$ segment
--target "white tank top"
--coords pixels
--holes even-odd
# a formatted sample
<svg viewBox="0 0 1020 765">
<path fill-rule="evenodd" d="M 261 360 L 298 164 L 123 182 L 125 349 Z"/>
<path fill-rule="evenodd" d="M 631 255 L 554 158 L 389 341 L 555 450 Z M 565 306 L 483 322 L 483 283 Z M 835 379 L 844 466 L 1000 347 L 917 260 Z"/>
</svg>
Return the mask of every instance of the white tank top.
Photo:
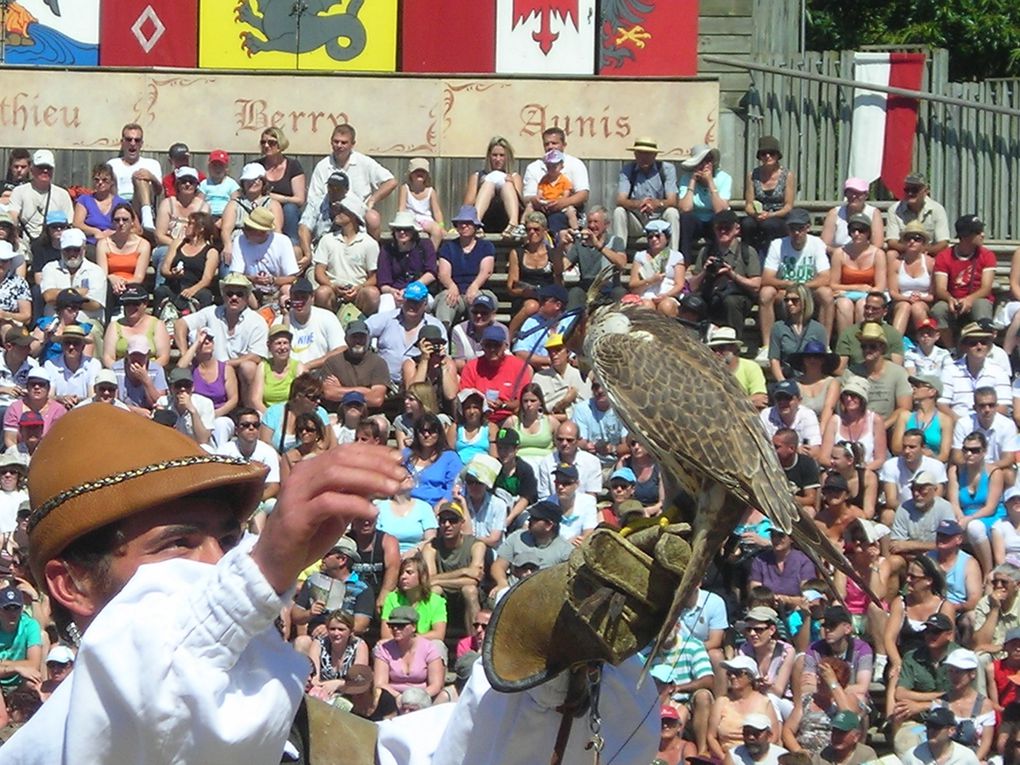
<svg viewBox="0 0 1020 765">
<path fill-rule="evenodd" d="M 902 294 L 906 294 L 914 292 L 921 293 L 931 293 L 931 276 L 927 267 L 927 260 L 926 256 L 922 254 L 920 259 L 922 264 L 922 273 L 916 277 L 908 274 L 905 267 L 905 263 L 901 257 L 899 260 L 899 266 L 898 277 L 899 289 Z"/>
<path fill-rule="evenodd" d="M 861 445 L 863 452 L 861 462 L 865 464 L 871 462 L 874 458 L 875 441 L 873 429 L 874 423 L 874 413 L 869 412 L 866 418 L 866 425 L 864 430 L 856 441 Z M 837 437 L 837 441 L 845 440 L 849 442 L 853 440 L 849 433 L 844 431 L 843 421 L 838 420 Z"/>
<path fill-rule="evenodd" d="M 433 187 L 427 187 L 424 199 L 417 199 L 408 187 L 406 201 L 407 209 L 414 214 L 416 218 L 422 217 L 432 219 L 431 202 L 431 198 L 433 191 Z"/>
<path fill-rule="evenodd" d="M 848 229 L 847 208 L 845 204 L 837 208 L 837 214 L 833 239 L 833 246 L 842 247 L 851 242 Z M 861 213 L 872 219 L 876 208 L 866 203 Z"/>
</svg>

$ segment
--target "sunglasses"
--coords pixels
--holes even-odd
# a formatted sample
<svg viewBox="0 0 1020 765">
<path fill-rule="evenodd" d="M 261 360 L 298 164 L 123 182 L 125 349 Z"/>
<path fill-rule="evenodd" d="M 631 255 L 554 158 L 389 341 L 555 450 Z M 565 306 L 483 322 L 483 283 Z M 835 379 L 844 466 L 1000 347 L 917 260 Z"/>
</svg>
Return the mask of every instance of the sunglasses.
<svg viewBox="0 0 1020 765">
<path fill-rule="evenodd" d="M 808 224 L 799 225 L 789 224 L 788 228 L 791 232 L 798 233 L 805 231 L 809 228 Z"/>
<path fill-rule="evenodd" d="M 783 299 L 785 303 L 799 304 L 802 300 L 798 297 L 784 297 Z"/>
<path fill-rule="evenodd" d="M 865 234 L 870 233 L 870 229 L 865 227 L 859 226 L 848 227 L 849 233 L 854 234 L 854 233 L 859 234 Z"/>
<path fill-rule="evenodd" d="M 319 395 L 312 393 L 306 393 L 302 394 L 308 400 L 318 403 L 317 402 L 321 401 L 321 397 Z"/>
<path fill-rule="evenodd" d="M 665 232 L 649 232 L 646 234 L 647 238 L 657 238 L 665 236 Z"/>
<path fill-rule="evenodd" d="M 114 217 L 112 220 L 116 223 L 122 224 L 126 224 L 131 223 L 132 219 L 129 217 Z"/>
<path fill-rule="evenodd" d="M 757 158 L 778 156 L 778 152 L 773 150 L 763 150 L 757 153 Z"/>
<path fill-rule="evenodd" d="M 422 428 L 417 431 L 419 436 L 433 436 L 438 435 L 438 430 L 434 428 Z"/>
<path fill-rule="evenodd" d="M 771 625 L 763 625 L 759 626 L 746 626 L 744 629 L 745 632 L 757 634 L 763 633 L 769 629 Z"/>
<path fill-rule="evenodd" d="M 924 186 L 911 185 L 907 185 L 909 186 L 904 186 L 904 192 L 907 194 L 914 194 L 918 193 L 923 190 Z"/>
<path fill-rule="evenodd" d="M 130 137 L 122 136 L 122 141 L 128 143 L 136 143 L 140 144 L 144 141 L 142 137 Z"/>
<path fill-rule="evenodd" d="M 393 623 L 387 622 L 387 626 L 389 627 L 391 631 L 398 631 L 410 625 L 410 623 Z"/>
<path fill-rule="evenodd" d="M 860 344 L 860 346 L 863 351 L 878 350 L 882 349 L 884 347 L 882 344 L 873 342 L 865 342 Z"/>
<path fill-rule="evenodd" d="M 461 522 L 464 519 L 454 516 L 443 516 L 438 518 L 438 523 L 441 525 L 453 525 Z"/>
<path fill-rule="evenodd" d="M 269 146 L 273 146 L 278 145 L 278 141 L 274 139 L 262 139 L 259 141 L 260 145 Z"/>
<path fill-rule="evenodd" d="M 478 622 L 474 622 L 472 626 L 476 628 L 485 628 L 489 625 L 486 623 Z"/>
<path fill-rule="evenodd" d="M 242 421 L 237 424 L 237 428 L 242 429 L 258 429 L 260 426 L 260 421 Z"/>
<path fill-rule="evenodd" d="M 13 604 L 4 605 L 2 610 L 9 612 L 22 611 L 22 605 Z"/>
<path fill-rule="evenodd" d="M 920 235 L 916 234 L 909 234 L 904 236 L 904 241 L 909 242 L 925 242 L 926 238 Z"/>
<path fill-rule="evenodd" d="M 983 346 L 990 345 L 990 341 L 988 339 L 980 338 L 969 338 L 962 341 L 962 345 L 966 347 L 972 347 L 980 345 Z"/>
<path fill-rule="evenodd" d="M 247 292 L 242 290 L 224 290 L 224 296 L 228 298 L 243 298 L 247 296 Z"/>
<path fill-rule="evenodd" d="M 298 429 L 298 433 L 307 433 L 318 434 L 318 430 L 316 428 L 307 426 Z"/>
</svg>

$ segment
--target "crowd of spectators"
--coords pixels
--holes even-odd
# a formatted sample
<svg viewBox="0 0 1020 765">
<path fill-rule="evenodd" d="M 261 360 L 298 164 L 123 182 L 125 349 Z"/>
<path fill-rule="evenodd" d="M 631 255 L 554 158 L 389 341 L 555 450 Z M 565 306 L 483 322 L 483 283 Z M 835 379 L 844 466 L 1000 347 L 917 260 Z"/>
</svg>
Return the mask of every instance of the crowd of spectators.
<svg viewBox="0 0 1020 765">
<path fill-rule="evenodd" d="M 638 138 L 612 200 L 591 200 L 587 169 L 555 127 L 542 133 L 542 155 L 519 172 L 511 143 L 495 136 L 447 221 L 426 159 L 411 159 L 403 182 L 356 148 L 356 130 L 344 124 L 332 131 L 330 153 L 306 173 L 278 127 L 262 132 L 259 158 L 230 178 L 228 152 L 212 151 L 205 172 L 195 169 L 185 143 L 170 146 L 167 170 L 143 152 L 143 130 L 124 125 L 120 156 L 92 168 L 92 187 L 73 196 L 55 184 L 53 152 L 12 150 L 0 207 L 0 396 L 5 450 L 0 461 L 0 572 L 15 584 L 0 591 L 0 686 L 12 726 L 28 717 L 73 665 L 74 653 L 53 629 L 45 596 L 25 568 L 26 472 L 36 448 L 54 422 L 70 408 L 109 404 L 178 429 L 208 451 L 263 463 L 269 470 L 252 532 L 259 533 L 294 465 L 342 443 L 396 443 L 410 475 L 397 494 L 378 501 L 378 518 L 351 529 L 302 579 L 278 627 L 310 661 L 309 692 L 373 720 L 453 699 L 478 654 L 495 600 L 519 579 L 566 559 L 597 526 L 657 515 L 668 503 L 660 466 L 617 415 L 601 382 L 583 371 L 568 341 L 589 286 L 604 268 L 614 268 L 613 295 L 689 325 L 748 394 L 799 502 L 882 602 L 873 603 L 855 580 L 820 570 L 755 508 L 749 508 L 650 670 L 662 697 L 661 762 L 772 762 L 801 753 L 817 762 L 864 762 L 883 746 L 910 762 L 953 756 L 990 762 L 1012 747 L 1020 708 L 1020 488 L 1017 471 L 1020 384 L 1011 382 L 1020 309 L 1020 254 L 1015 256 L 1010 295 L 995 311 L 994 254 L 983 245 L 983 223 L 976 214 L 958 218 L 952 243 L 948 221 L 920 173 L 907 176 L 901 200 L 884 213 L 868 201 L 869 184 L 847 178 L 844 199 L 818 226 L 795 204 L 797 183 L 774 137 L 762 138 L 741 208 L 716 149 L 697 145 L 679 166 L 659 160 L 655 139 Z M 396 190 L 400 210 L 387 222 L 376 206 Z M 756 310 L 760 344 L 747 325 Z"/>
</svg>

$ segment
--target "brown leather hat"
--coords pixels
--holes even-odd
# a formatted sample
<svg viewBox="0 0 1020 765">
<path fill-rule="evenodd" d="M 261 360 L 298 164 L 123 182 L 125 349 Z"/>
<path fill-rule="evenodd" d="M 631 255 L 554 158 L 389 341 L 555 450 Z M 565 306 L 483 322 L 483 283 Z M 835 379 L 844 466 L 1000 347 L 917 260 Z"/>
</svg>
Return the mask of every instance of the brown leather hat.
<svg viewBox="0 0 1020 765">
<path fill-rule="evenodd" d="M 265 468 L 232 458 L 209 454 L 183 434 L 132 413 L 105 406 L 94 405 L 70 411 L 53 425 L 33 456 L 29 470 L 28 486 L 32 510 L 29 520 L 30 564 L 39 582 L 43 564 L 60 554 L 71 542 L 92 531 L 174 499 L 221 487 L 233 487 L 227 500 L 238 517 L 246 519 L 255 508 L 263 488 Z"/>
</svg>

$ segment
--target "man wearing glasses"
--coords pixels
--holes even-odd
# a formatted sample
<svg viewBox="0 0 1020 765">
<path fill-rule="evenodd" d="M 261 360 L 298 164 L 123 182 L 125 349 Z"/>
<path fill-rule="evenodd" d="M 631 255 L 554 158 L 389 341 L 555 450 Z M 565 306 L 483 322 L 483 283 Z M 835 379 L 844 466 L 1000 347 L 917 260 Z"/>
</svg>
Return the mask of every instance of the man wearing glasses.
<svg viewBox="0 0 1020 765">
<path fill-rule="evenodd" d="M 1008 367 L 1004 368 L 988 357 L 993 347 L 995 331 L 984 323 L 972 322 L 963 327 L 960 339 L 960 357 L 943 371 L 943 391 L 938 400 L 939 408 L 958 419 L 967 417 L 973 410 L 973 397 L 979 388 L 992 388 L 995 394 L 998 411 L 1005 414 L 1012 403 L 1012 398 Z"/>
<path fill-rule="evenodd" d="M 888 210 L 885 229 L 887 248 L 891 251 L 902 252 L 906 251 L 906 243 L 900 236 L 903 228 L 910 222 L 916 221 L 926 228 L 928 236 L 927 252 L 933 255 L 946 248 L 949 243 L 950 234 L 947 214 L 943 206 L 929 197 L 927 181 L 922 174 L 914 172 L 905 177 L 902 200 L 896 205 Z"/>
<path fill-rule="evenodd" d="M 449 501 L 440 505 L 438 512 L 438 535 L 426 543 L 422 551 L 422 556 L 428 568 L 433 589 L 440 588 L 448 602 L 458 597 L 462 600 L 466 633 L 471 636 L 481 607 L 479 597 L 480 585 L 485 573 L 486 544 L 463 530 L 466 514 L 464 506 L 459 501 Z"/>
<path fill-rule="evenodd" d="M 438 319 L 426 313 L 429 295 L 427 287 L 418 280 L 407 285 L 404 290 L 404 300 L 400 307 L 392 311 L 376 313 L 366 321 L 370 339 L 375 339 L 378 353 L 386 362 L 391 382 L 395 385 L 400 385 L 402 365 L 406 358 L 417 359 L 421 352 L 418 346 L 419 335 L 424 325 L 438 326 L 444 347 L 447 341 L 445 326 Z"/>
<path fill-rule="evenodd" d="M 941 250 L 936 256 L 932 278 L 935 302 L 931 309 L 931 315 L 938 319 L 943 329 L 943 341 L 950 339 L 952 330 L 968 321 L 992 320 L 994 304 L 993 288 L 997 261 L 995 254 L 983 245 L 984 237 L 984 223 L 977 215 L 969 214 L 959 218 L 954 225 L 959 243 Z"/>
<path fill-rule="evenodd" d="M 74 211 L 73 204 L 67 190 L 53 183 L 55 162 L 53 153 L 47 149 L 40 149 L 32 155 L 31 177 L 29 182 L 19 185 L 12 191 L 9 204 L 11 210 L 17 217 L 21 230 L 26 233 L 33 242 L 42 234 L 45 220 L 51 211 L 64 213 L 65 221 L 73 219 Z"/>
<path fill-rule="evenodd" d="M 760 326 L 762 334 L 762 346 L 757 359 L 762 362 L 768 359 L 768 347 L 775 318 L 775 303 L 777 295 L 797 285 L 803 285 L 811 290 L 818 309 L 818 320 L 825 329 L 827 342 L 831 334 L 834 316 L 833 307 L 833 294 L 829 284 L 829 274 L 830 266 L 824 243 L 820 238 L 809 233 L 811 220 L 808 211 L 795 207 L 786 217 L 788 236 L 772 240 L 763 264 L 760 295 Z"/>
<path fill-rule="evenodd" d="M 84 232 L 73 227 L 63 230 L 60 237 L 61 256 L 59 261 L 49 263 L 43 268 L 40 289 L 45 306 L 44 313 L 51 316 L 55 311 L 57 299 L 61 292 L 69 288 L 78 293 L 84 300 L 79 309 L 78 320 L 89 319 L 100 324 L 105 317 L 108 283 L 106 274 L 102 268 L 84 257 L 86 241 Z"/>
<path fill-rule="evenodd" d="M 116 182 L 116 194 L 125 200 L 132 201 L 146 230 L 155 230 L 153 204 L 161 189 L 162 168 L 157 160 L 141 156 L 140 152 L 144 142 L 142 126 L 130 122 L 121 129 L 121 153 L 107 162 L 113 172 Z"/>
<path fill-rule="evenodd" d="M 713 238 L 700 249 L 692 266 L 688 283 L 692 291 L 702 295 L 708 305 L 710 319 L 719 326 L 742 327 L 746 316 L 750 315 L 752 305 L 757 299 L 761 284 L 762 263 L 755 249 L 741 239 L 737 213 L 727 209 L 715 214 L 711 222 Z"/>
<path fill-rule="evenodd" d="M 33 684 L 43 681 L 40 669 L 42 654 L 42 642 L 40 625 L 32 616 L 24 611 L 22 592 L 11 585 L 0 590 L 0 688 L 5 696 L 11 691 L 21 686 L 26 680 Z"/>
<path fill-rule="evenodd" d="M 996 389 L 990 386 L 984 386 L 975 390 L 973 397 L 973 408 L 959 418 L 954 426 L 951 461 L 958 465 L 963 463 L 964 443 L 972 433 L 981 433 L 987 441 L 985 457 L 989 472 L 997 468 L 1011 471 L 1015 463 L 1017 428 L 1013 420 L 1000 411 Z M 1006 478 L 1008 486 L 1012 484 L 1012 479 Z"/>
<path fill-rule="evenodd" d="M 264 465 L 268 470 L 260 501 L 252 521 L 259 533 L 264 527 L 267 515 L 273 508 L 280 486 L 280 458 L 278 452 L 269 444 L 259 439 L 261 419 L 257 410 L 247 407 L 242 407 L 235 410 L 232 415 L 235 423 L 235 437 L 216 449 L 216 454 L 245 460 L 246 462 Z"/>
</svg>

